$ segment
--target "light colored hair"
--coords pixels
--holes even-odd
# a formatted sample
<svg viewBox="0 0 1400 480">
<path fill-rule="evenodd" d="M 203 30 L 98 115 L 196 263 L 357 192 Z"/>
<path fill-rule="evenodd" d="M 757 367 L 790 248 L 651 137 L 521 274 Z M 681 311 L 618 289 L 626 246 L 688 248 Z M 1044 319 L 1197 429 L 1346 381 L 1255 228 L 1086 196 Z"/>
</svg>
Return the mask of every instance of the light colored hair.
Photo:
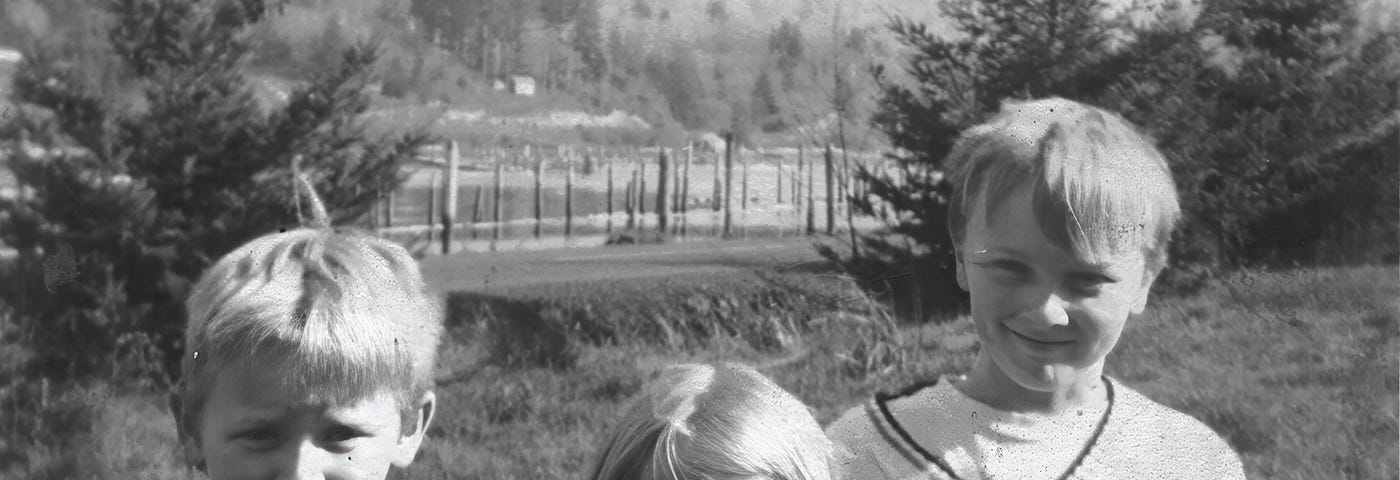
<svg viewBox="0 0 1400 480">
<path fill-rule="evenodd" d="M 244 374 L 269 367 L 293 396 L 311 403 L 347 404 L 387 388 L 399 403 L 404 434 L 416 431 L 416 403 L 431 387 L 436 353 L 443 329 L 441 302 L 427 290 L 416 263 L 405 249 L 397 244 L 361 233 L 320 228 L 305 228 L 262 236 L 235 249 L 206 271 L 193 289 L 187 303 L 186 352 L 182 360 L 182 379 L 177 389 L 178 419 L 181 433 L 196 438 L 202 406 L 219 375 Z"/>
<path fill-rule="evenodd" d="M 832 447 L 821 428 L 803 403 L 761 374 L 748 367 L 732 364 L 717 366 L 687 364 L 668 367 L 641 392 L 611 433 L 590 478 L 594 480 L 692 480 L 726 478 L 755 475 L 774 480 L 827 480 L 831 478 Z"/>
<path fill-rule="evenodd" d="M 954 246 L 961 253 L 969 219 L 979 208 L 984 220 L 1006 198 L 1020 188 L 1031 187 L 1032 208 L 1041 230 L 1052 243 L 1081 258 L 1137 247 L 1141 248 L 1150 271 L 1158 271 L 1165 265 L 1167 244 L 1180 214 L 1175 184 L 1165 159 L 1149 139 L 1116 113 L 1060 98 L 1004 103 L 1001 113 L 987 123 L 966 130 L 946 159 L 952 191 L 948 224 Z"/>
</svg>

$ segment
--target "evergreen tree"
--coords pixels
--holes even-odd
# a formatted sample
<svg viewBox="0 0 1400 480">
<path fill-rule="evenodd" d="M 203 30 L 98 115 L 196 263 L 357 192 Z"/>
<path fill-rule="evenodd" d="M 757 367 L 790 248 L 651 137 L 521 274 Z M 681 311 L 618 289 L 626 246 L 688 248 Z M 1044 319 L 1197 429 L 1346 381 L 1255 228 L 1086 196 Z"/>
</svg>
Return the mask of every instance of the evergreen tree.
<svg viewBox="0 0 1400 480">
<path fill-rule="evenodd" d="M 643 19 L 650 19 L 653 15 L 651 7 L 647 0 L 633 0 L 631 7 L 631 11 L 636 18 Z"/>
<path fill-rule="evenodd" d="M 796 81 L 795 77 L 797 67 L 803 62 L 805 54 L 805 47 L 801 31 L 797 24 L 784 19 L 771 35 L 769 41 L 770 52 L 776 55 L 776 60 L 779 70 L 782 75 L 781 80 L 783 88 L 789 91 L 793 89 Z"/>
<path fill-rule="evenodd" d="M 591 82 L 599 82 L 606 78 L 609 69 L 602 32 L 602 25 L 597 0 L 581 0 L 578 7 L 575 23 L 573 47 L 583 64 L 583 75 L 585 80 Z"/>
<path fill-rule="evenodd" d="M 940 5 L 956 34 L 944 39 L 930 31 L 927 25 L 896 18 L 889 27 L 912 52 L 906 71 L 914 79 L 913 85 L 891 82 L 879 66 L 873 73 L 882 91 L 871 122 L 887 135 L 896 153 L 891 155 L 896 173 L 861 171 L 857 175 L 870 184 L 870 197 L 852 199 L 852 206 L 865 215 L 878 215 L 886 205 L 892 212 L 888 225 L 891 235 L 879 234 L 862 237 L 860 251 L 870 255 L 859 268 L 886 269 L 893 265 L 912 269 L 921 301 L 944 303 L 924 305 L 917 311 L 929 311 L 929 307 L 950 307 L 963 297 L 954 280 L 952 245 L 946 229 L 948 187 L 942 179 L 943 160 L 962 131 L 982 120 L 1008 98 L 1030 98 L 1059 95 L 1082 100 L 1108 88 L 1105 80 L 1123 69 L 1110 49 L 1112 23 L 1104 18 L 1104 0 L 960 0 Z M 890 272 L 870 271 L 871 276 L 887 276 Z"/>
<path fill-rule="evenodd" d="M 297 167 L 312 179 L 337 225 L 359 224 L 379 194 L 397 186 L 399 168 L 426 140 L 420 133 L 382 139 L 369 139 L 358 118 L 369 106 L 364 92 L 375 57 L 374 48 L 362 45 L 345 51 L 340 66 L 292 93 L 287 104 L 267 111 L 258 105 L 240 69 L 248 53 L 242 30 L 265 17 L 276 2 L 256 1 L 118 0 L 106 4 L 110 19 L 105 42 L 56 41 L 30 50 L 15 75 L 12 101 L 22 107 L 5 131 L 13 132 L 18 148 L 8 164 L 18 182 L 34 194 L 0 201 L 0 241 L 17 250 L 14 280 L 0 288 L 0 293 L 30 333 L 38 356 L 31 367 L 56 378 L 111 373 L 116 355 L 150 354 L 169 368 L 177 364 L 186 288 L 212 261 L 243 242 L 278 228 L 294 228 L 298 222 L 291 172 Z M 45 283 L 45 271 L 60 271 L 66 274 Z"/>
<path fill-rule="evenodd" d="M 707 18 L 712 22 L 723 24 L 729 19 L 729 15 L 725 6 L 723 0 L 712 0 L 707 4 L 706 11 Z"/>
<path fill-rule="evenodd" d="M 649 61 L 650 78 L 665 97 L 670 108 L 670 116 L 688 128 L 702 128 L 707 120 L 701 107 L 707 95 L 699 73 L 698 59 L 694 51 L 675 47 L 666 58 L 655 56 Z"/>
<path fill-rule="evenodd" d="M 890 229 L 898 236 L 870 236 L 861 242 L 882 265 L 919 265 L 914 274 L 932 274 L 922 292 L 945 291 L 953 295 L 951 251 L 945 228 L 947 187 L 941 179 L 942 161 L 962 130 L 982 120 L 1005 99 L 1062 96 L 1118 111 L 1157 140 L 1176 177 L 1184 218 L 1170 252 L 1171 263 L 1162 281 L 1167 287 L 1192 288 L 1206 278 L 1244 263 L 1316 261 L 1343 251 L 1372 250 L 1372 257 L 1386 254 L 1400 228 L 1400 212 L 1374 205 L 1391 205 L 1400 176 L 1396 91 L 1400 68 L 1396 31 L 1382 31 L 1360 39 L 1352 4 L 1326 1 L 1206 0 L 1194 22 L 1171 9 L 1144 28 L 1130 28 L 1103 15 L 1105 4 L 1088 1 L 991 0 L 946 4 L 945 9 L 957 33 L 948 40 L 931 34 L 926 26 L 896 19 L 892 29 L 914 52 L 907 70 L 916 82 L 911 88 L 891 83 L 877 67 L 875 74 L 884 91 L 874 121 L 896 148 L 897 175 L 861 171 L 871 185 L 870 193 L 897 213 Z M 1345 248 L 1349 236 L 1360 236 L 1383 248 Z M 877 204 L 856 198 L 853 204 L 865 214 L 875 214 Z M 905 247 L 903 237 L 919 243 L 916 249 Z"/>
<path fill-rule="evenodd" d="M 787 125 L 782 116 L 782 111 L 778 96 L 768 71 L 764 68 L 755 79 L 752 96 L 752 115 L 753 123 L 766 131 L 777 131 L 785 129 Z"/>
<path fill-rule="evenodd" d="M 351 40 L 345 30 L 340 17 L 334 16 L 328 19 L 321 33 L 313 38 L 306 46 L 301 63 L 303 68 L 300 74 L 306 77 L 312 76 L 322 72 L 327 72 L 339 67 L 341 58 L 341 53 L 351 44 Z"/>
<path fill-rule="evenodd" d="M 1196 270 L 1197 277 L 1237 265 L 1261 262 L 1334 261 L 1364 257 L 1364 243 L 1337 241 L 1350 236 L 1385 246 L 1400 230 L 1400 213 L 1383 206 L 1393 204 L 1394 185 L 1400 184 L 1395 138 L 1397 134 L 1397 80 L 1400 76 L 1400 33 L 1390 30 L 1363 37 L 1352 2 L 1217 0 L 1203 3 L 1199 19 L 1190 27 L 1174 26 L 1151 34 L 1170 41 L 1139 41 L 1129 53 L 1144 60 L 1104 100 L 1153 133 L 1171 160 L 1182 195 L 1185 228 L 1172 247 L 1178 270 Z"/>
</svg>

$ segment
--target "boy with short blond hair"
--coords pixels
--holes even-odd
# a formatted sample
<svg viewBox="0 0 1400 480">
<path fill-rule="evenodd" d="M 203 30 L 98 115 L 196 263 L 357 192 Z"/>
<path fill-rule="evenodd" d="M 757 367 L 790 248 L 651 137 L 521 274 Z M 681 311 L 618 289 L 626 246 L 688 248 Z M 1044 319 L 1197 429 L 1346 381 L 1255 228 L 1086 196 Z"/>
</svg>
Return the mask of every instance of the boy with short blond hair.
<svg viewBox="0 0 1400 480">
<path fill-rule="evenodd" d="M 1167 244 L 1180 213 L 1174 184 L 1165 160 L 1149 140 L 1115 114 L 1071 101 L 1057 98 L 1007 104 L 999 116 L 964 133 L 947 160 L 952 187 L 949 226 L 955 249 L 958 284 L 971 295 L 971 314 L 981 347 L 970 373 L 946 377 L 890 395 L 879 394 L 865 406 L 852 409 L 827 428 L 831 439 L 848 454 L 841 469 L 851 479 L 1119 479 L 1236 479 L 1244 477 L 1239 458 L 1216 433 L 1196 419 L 1159 404 L 1103 374 L 1104 362 L 1130 317 L 1143 312 L 1152 283 L 1165 265 Z"/>
<path fill-rule="evenodd" d="M 333 478 L 384 478 L 391 467 L 405 468 L 414 458 L 434 413 L 433 370 L 443 327 L 441 302 L 427 290 L 414 260 L 401 246 L 365 234 L 321 228 L 305 228 L 256 238 L 223 257 L 202 276 L 188 300 L 188 320 L 181 382 L 172 403 L 187 456 L 214 479 L 265 478 L 310 474 Z"/>
</svg>

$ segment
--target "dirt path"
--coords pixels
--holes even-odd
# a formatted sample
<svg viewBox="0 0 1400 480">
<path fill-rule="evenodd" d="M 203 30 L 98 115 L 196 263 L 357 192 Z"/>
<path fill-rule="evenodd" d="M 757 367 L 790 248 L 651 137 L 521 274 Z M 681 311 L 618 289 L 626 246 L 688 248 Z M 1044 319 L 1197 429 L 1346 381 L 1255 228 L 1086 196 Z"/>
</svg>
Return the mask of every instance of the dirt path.
<svg viewBox="0 0 1400 480">
<path fill-rule="evenodd" d="M 755 268 L 791 267 L 825 262 L 813 247 L 814 239 L 803 237 L 790 238 L 723 241 L 709 240 L 659 245 L 639 245 L 492 253 L 468 253 L 424 258 L 420 263 L 427 282 L 436 291 L 479 291 L 489 288 L 514 287 L 549 283 L 594 281 L 747 270 Z"/>
</svg>

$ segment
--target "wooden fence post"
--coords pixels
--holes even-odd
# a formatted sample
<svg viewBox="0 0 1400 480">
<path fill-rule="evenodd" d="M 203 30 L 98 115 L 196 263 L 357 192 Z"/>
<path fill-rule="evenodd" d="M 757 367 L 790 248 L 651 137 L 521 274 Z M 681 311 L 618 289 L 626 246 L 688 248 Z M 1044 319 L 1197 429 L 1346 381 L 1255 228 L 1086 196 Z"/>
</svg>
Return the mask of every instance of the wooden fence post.
<svg viewBox="0 0 1400 480">
<path fill-rule="evenodd" d="M 834 233 L 835 217 L 835 195 L 833 155 L 831 145 L 827 143 L 824 153 L 825 166 L 826 214 L 827 221 L 826 232 L 829 236 Z"/>
<path fill-rule="evenodd" d="M 733 136 L 732 132 L 726 132 L 725 139 L 725 173 L 724 196 L 724 206 L 723 235 L 728 238 L 732 233 L 732 192 L 733 162 Z"/>
<path fill-rule="evenodd" d="M 779 157 L 777 161 L 777 172 L 775 177 L 777 190 L 776 197 L 776 203 L 780 205 L 784 203 L 783 187 L 784 175 L 784 163 L 782 157 Z"/>
<path fill-rule="evenodd" d="M 573 194 L 574 172 L 574 166 L 572 162 L 568 162 L 566 181 L 565 208 L 565 237 L 570 239 L 572 235 L 573 213 Z"/>
<path fill-rule="evenodd" d="M 659 149 L 658 183 L 656 197 L 656 210 L 658 218 L 657 230 L 663 234 L 666 233 L 669 223 L 670 209 L 668 205 L 669 197 L 668 183 L 671 176 L 669 161 L 665 148 Z"/>
<path fill-rule="evenodd" d="M 502 176 L 503 163 L 502 158 L 498 157 L 495 163 L 493 187 L 493 202 L 492 200 L 493 214 L 492 218 L 493 224 L 493 234 L 491 246 L 492 251 L 497 250 L 497 243 L 501 238 L 501 218 Z"/>
<path fill-rule="evenodd" d="M 385 227 L 390 227 L 394 226 L 395 190 L 388 190 L 385 200 L 385 211 L 384 215 L 385 219 L 384 224 Z"/>
<path fill-rule="evenodd" d="M 806 200 L 807 206 L 807 226 L 806 230 L 808 235 L 813 235 L 816 233 L 815 224 L 815 211 L 814 188 L 815 190 L 814 180 L 815 162 L 811 162 L 807 167 L 807 183 L 806 187 L 807 196 Z M 800 156 L 802 151 L 800 148 L 799 152 Z"/>
<path fill-rule="evenodd" d="M 712 211 L 717 212 L 722 211 L 724 190 L 721 180 L 720 159 L 718 156 L 718 152 L 714 152 L 712 164 L 713 168 Z"/>
<path fill-rule="evenodd" d="M 674 214 L 679 212 L 681 190 L 681 170 L 680 159 L 676 154 L 678 150 L 673 148 L 668 159 L 675 162 L 668 165 L 670 182 L 669 187 L 670 196 L 669 211 Z M 679 222 L 671 222 L 673 227 Z"/>
<path fill-rule="evenodd" d="M 534 236 L 537 240 L 541 237 L 542 229 L 542 187 L 543 165 L 544 161 L 543 156 L 535 160 L 534 169 L 534 232 Z"/>
<path fill-rule="evenodd" d="M 634 165 L 627 187 L 626 201 L 627 219 L 626 229 L 634 229 L 636 225 L 635 217 L 636 209 L 636 193 L 637 175 L 638 173 Z"/>
<path fill-rule="evenodd" d="M 606 189 L 606 212 L 607 216 L 606 223 L 606 233 L 611 233 L 613 228 L 614 198 L 614 177 L 613 162 L 611 158 L 604 157 L 600 154 L 599 159 L 607 162 L 606 169 L 607 178 Z"/>
<path fill-rule="evenodd" d="M 798 205 L 800 210 L 802 203 L 802 186 L 803 188 L 802 178 L 805 167 L 804 148 L 799 144 L 798 155 L 798 169 L 796 175 L 797 182 L 793 194 L 793 202 Z"/>
<path fill-rule="evenodd" d="M 645 205 L 645 200 L 647 195 L 646 180 L 646 168 L 645 155 L 639 155 L 638 157 L 640 172 L 639 176 L 637 204 L 638 206 L 638 228 L 644 228 L 646 210 Z"/>
<path fill-rule="evenodd" d="M 484 199 L 485 185 L 477 187 L 473 207 L 471 235 L 473 239 L 478 238 L 477 225 L 481 222 L 482 216 L 482 206 Z"/>
<path fill-rule="evenodd" d="M 690 174 L 690 170 L 694 148 L 694 143 L 688 143 L 685 150 L 686 154 L 681 186 L 681 201 L 679 208 L 681 214 L 680 221 L 680 231 L 682 236 L 687 235 L 688 221 L 688 217 Z"/>
<path fill-rule="evenodd" d="M 460 158 L 458 144 L 454 139 L 448 142 L 447 172 L 445 182 L 445 188 L 442 215 L 443 230 L 442 235 L 442 254 L 446 255 L 451 253 L 453 238 L 453 228 L 457 219 L 458 186 Z"/>
<path fill-rule="evenodd" d="M 741 217 L 746 218 L 749 195 L 748 184 L 749 186 L 749 170 L 748 157 L 744 155 L 743 156 L 741 151 L 739 156 L 741 167 L 741 191 L 742 195 L 741 202 Z"/>
<path fill-rule="evenodd" d="M 437 220 L 436 215 L 438 207 L 438 184 L 440 180 L 440 171 L 434 169 L 428 188 L 427 202 L 426 225 L 431 239 L 432 228 L 436 223 Z"/>
</svg>

